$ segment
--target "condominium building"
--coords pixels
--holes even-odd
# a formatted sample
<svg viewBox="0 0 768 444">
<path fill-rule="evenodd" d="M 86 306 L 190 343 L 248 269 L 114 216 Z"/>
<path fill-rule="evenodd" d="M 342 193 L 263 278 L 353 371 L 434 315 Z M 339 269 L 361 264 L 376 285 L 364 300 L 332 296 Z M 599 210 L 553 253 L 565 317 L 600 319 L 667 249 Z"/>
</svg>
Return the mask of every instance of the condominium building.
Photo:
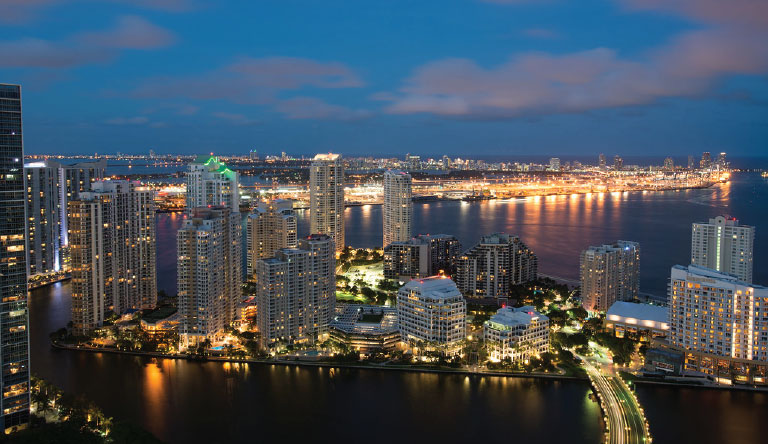
<svg viewBox="0 0 768 444">
<path fill-rule="evenodd" d="M 412 280 L 399 289 L 397 297 L 397 309 L 399 329 L 403 340 L 414 346 L 425 347 L 437 346 L 449 352 L 459 352 L 460 344 L 466 337 L 466 301 L 452 280 L 446 277 L 431 277 Z"/>
<path fill-rule="evenodd" d="M 588 312 L 605 312 L 615 301 L 631 301 L 638 298 L 639 290 L 639 267 L 640 251 L 638 242 L 618 241 L 612 245 L 592 246 L 582 252 L 580 259 L 580 274 L 582 305 Z"/>
<path fill-rule="evenodd" d="M 257 286 L 257 321 L 263 345 L 269 347 L 281 345 L 314 343 L 322 335 L 327 332 L 335 310 L 335 248 L 329 235 L 313 235 L 305 239 L 299 240 L 299 249 L 283 249 L 276 251 L 274 257 L 258 260 L 255 265 Z"/>
<path fill-rule="evenodd" d="M 753 248 L 755 232 L 755 228 L 751 226 L 740 225 L 737 219 L 724 216 L 719 216 L 712 219 L 707 223 L 692 223 L 691 256 L 691 264 L 697 265 L 726 273 L 735 275 L 744 282 L 751 283 L 753 278 Z"/>
<path fill-rule="evenodd" d="M 732 275 L 696 265 L 672 267 L 669 289 L 669 344 L 686 352 L 685 363 L 686 368 L 712 374 L 719 373 L 718 366 L 725 367 L 727 373 L 730 366 L 738 367 L 758 361 L 763 364 L 768 363 L 768 288 L 747 283 Z"/>
<path fill-rule="evenodd" d="M 235 319 L 237 305 L 241 298 L 241 256 L 239 222 L 235 223 L 232 219 L 239 219 L 239 213 L 233 213 L 229 207 L 215 206 L 188 209 L 189 213 L 177 234 L 178 271 L 177 275 L 178 307 L 181 318 L 179 331 L 182 347 L 193 347 L 206 340 L 215 340 L 221 337 L 225 330 Z"/>
<path fill-rule="evenodd" d="M 443 234 L 435 235 L 421 235 L 404 242 L 392 242 L 384 248 L 384 278 L 406 281 L 415 278 L 419 278 L 444 274 L 452 275 L 456 267 L 456 262 L 461 253 L 461 244 L 455 236 Z"/>
<path fill-rule="evenodd" d="M 538 263 L 536 255 L 516 236 L 500 233 L 496 233 L 481 237 L 480 242 L 465 252 L 459 257 L 455 277 L 457 285 L 462 293 L 470 297 L 484 297 L 497 298 L 508 297 L 511 287 L 517 285 L 536 280 L 538 276 Z"/>
<path fill-rule="evenodd" d="M 328 234 L 333 238 L 337 251 L 343 250 L 345 243 L 344 214 L 344 169 L 341 155 L 328 153 L 329 154 L 317 154 L 311 162 L 309 191 L 310 197 L 310 233 Z"/>
<path fill-rule="evenodd" d="M 383 184 L 383 195 L 384 199 L 383 212 L 383 246 L 385 247 L 393 242 L 403 242 L 407 241 L 411 238 L 413 205 L 412 200 L 412 180 L 410 174 L 400 171 L 395 171 L 389 170 L 384 173 Z"/>
<path fill-rule="evenodd" d="M 97 327 L 101 326 L 108 311 L 121 314 L 133 309 L 153 309 L 157 302 L 155 212 L 154 192 L 138 182 L 115 180 L 93 183 L 91 191 L 80 192 L 77 200 L 70 201 L 68 205 L 68 220 L 71 257 L 72 291 L 72 314 L 73 330 L 79 334 L 84 334 Z"/>
<path fill-rule="evenodd" d="M 26 198 L 24 186 L 21 87 L 17 85 L 0 84 L 0 179 L 0 255 L 0 329 L 2 336 L 0 347 L 2 370 L 0 374 L 0 430 L 8 433 L 28 427 L 30 412 L 30 375 L 26 267 L 25 242 L 25 208 Z"/>
<path fill-rule="evenodd" d="M 483 337 L 488 350 L 489 359 L 496 362 L 509 359 L 513 362 L 530 359 L 549 351 L 549 318 L 538 312 L 531 305 L 518 308 L 505 307 L 498 310 L 483 326 Z"/>
<path fill-rule="evenodd" d="M 205 207 L 222 206 L 229 208 L 232 213 L 239 213 L 239 175 L 229 168 L 215 156 L 207 156 L 201 155 L 188 165 L 186 203 L 188 209 Z"/>
<path fill-rule="evenodd" d="M 277 250 L 287 248 L 295 248 L 297 244 L 297 219 L 293 209 L 293 201 L 279 199 L 268 202 L 260 202 L 258 206 L 248 217 L 246 221 L 247 241 L 247 274 L 250 279 L 255 271 L 255 264 L 259 259 L 272 257 Z"/>
</svg>

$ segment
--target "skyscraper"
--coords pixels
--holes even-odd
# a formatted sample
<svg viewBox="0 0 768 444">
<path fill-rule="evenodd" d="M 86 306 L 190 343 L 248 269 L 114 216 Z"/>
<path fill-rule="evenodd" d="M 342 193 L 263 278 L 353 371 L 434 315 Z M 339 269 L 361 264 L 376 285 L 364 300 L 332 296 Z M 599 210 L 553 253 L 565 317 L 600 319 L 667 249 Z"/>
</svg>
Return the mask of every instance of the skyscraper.
<svg viewBox="0 0 768 444">
<path fill-rule="evenodd" d="M 695 169 L 695 161 L 694 156 L 690 155 L 688 157 L 687 164 L 687 168 L 688 170 L 692 170 Z"/>
<path fill-rule="evenodd" d="M 231 218 L 239 218 L 239 213 L 232 213 L 229 207 L 216 206 L 188 209 L 188 214 L 177 234 L 177 252 L 178 256 L 177 271 L 178 308 L 181 319 L 179 329 L 180 338 L 183 347 L 193 347 L 207 340 L 214 340 L 222 336 L 225 328 L 231 324 L 235 317 L 235 311 L 241 297 L 241 261 L 240 234 L 234 231 L 240 225 L 232 223 Z"/>
<path fill-rule="evenodd" d="M 25 208 L 26 198 L 24 185 L 21 87 L 17 85 L 0 84 L 0 313 L 0 330 L 2 334 L 0 345 L 1 360 L 0 385 L 2 389 L 0 400 L 0 428 L 7 433 L 26 427 L 29 422 L 30 396 L 30 380 L 26 267 L 25 246 Z"/>
<path fill-rule="evenodd" d="M 439 275 L 441 272 L 453 276 L 458 258 L 461 254 L 461 244 L 455 236 L 443 234 L 435 235 L 421 235 L 404 242 L 394 242 L 384 247 L 384 278 L 402 280 L 406 281 L 410 279 Z"/>
<path fill-rule="evenodd" d="M 605 154 L 601 153 L 599 155 L 598 162 L 599 160 L 598 165 L 601 170 L 605 170 L 607 165 L 607 162 Z"/>
<path fill-rule="evenodd" d="M 582 252 L 580 262 L 581 295 L 583 307 L 590 312 L 606 311 L 615 301 L 630 301 L 636 299 L 639 293 L 639 243 L 627 241 L 619 241 L 612 245 L 592 246 Z"/>
<path fill-rule="evenodd" d="M 61 208 L 60 220 L 61 224 L 61 239 L 63 248 L 68 245 L 67 206 L 69 201 L 78 199 L 80 192 L 89 191 L 94 183 L 104 179 L 107 164 L 105 159 L 91 162 L 84 162 L 68 165 L 60 165 L 59 169 L 60 191 L 60 196 L 59 201 Z"/>
<path fill-rule="evenodd" d="M 712 375 L 718 374 L 725 367 L 725 376 L 729 378 L 731 369 L 738 373 L 742 372 L 745 383 L 750 374 L 746 364 L 759 363 L 764 370 L 768 357 L 768 288 L 744 282 L 729 274 L 694 265 L 686 267 L 677 265 L 672 268 L 669 290 L 669 315 L 670 323 L 669 344 L 685 351 L 685 366 L 687 370 L 699 371 Z M 727 358 L 724 366 L 719 358 Z"/>
<path fill-rule="evenodd" d="M 561 163 L 560 158 L 550 158 L 549 161 L 549 169 L 550 171 L 559 172 L 561 169 Z"/>
<path fill-rule="evenodd" d="M 250 279 L 254 274 L 256 261 L 263 258 L 272 257 L 277 250 L 287 248 L 295 248 L 297 244 L 297 220 L 293 208 L 293 201 L 280 199 L 267 202 L 260 202 L 258 207 L 247 217 L 247 274 Z"/>
<path fill-rule="evenodd" d="M 672 171 L 675 169 L 674 164 L 674 159 L 670 157 L 666 157 L 664 160 L 663 168 L 668 171 Z"/>
<path fill-rule="evenodd" d="M 700 162 L 700 168 L 704 169 L 709 168 L 712 166 L 711 153 L 709 152 L 703 152 L 702 155 Z"/>
<path fill-rule="evenodd" d="M 536 280 L 538 276 L 538 263 L 536 255 L 516 236 L 502 233 L 495 233 L 481 238 L 478 244 L 466 251 L 459 257 L 455 276 L 456 284 L 462 293 L 471 297 L 484 297 L 497 298 L 508 297 L 512 286 Z"/>
<path fill-rule="evenodd" d="M 215 156 L 198 156 L 188 167 L 186 203 L 188 209 L 201 207 L 224 206 L 230 208 L 231 213 L 239 213 L 239 175 L 230 169 Z"/>
<path fill-rule="evenodd" d="M 393 242 L 403 242 L 411 239 L 413 205 L 412 200 L 412 180 L 410 175 L 404 172 L 391 170 L 385 172 L 383 182 L 384 195 L 383 216 L 383 246 L 386 246 Z"/>
<path fill-rule="evenodd" d="M 329 154 L 317 154 L 312 161 L 310 168 L 310 233 L 327 234 L 334 240 L 336 251 L 341 251 L 345 245 L 344 212 L 344 170 L 341 155 L 328 153 Z"/>
<path fill-rule="evenodd" d="M 72 283 L 72 314 L 73 330 L 79 334 L 84 334 L 102 325 L 108 311 L 119 315 L 133 309 L 150 309 L 155 307 L 157 302 L 155 212 L 154 192 L 137 182 L 117 180 L 93 183 L 92 191 L 81 192 L 78 199 L 68 203 Z"/>
<path fill-rule="evenodd" d="M 623 168 L 623 160 L 619 155 L 615 155 L 614 158 L 614 169 L 617 171 L 621 171 Z"/>
<path fill-rule="evenodd" d="M 722 272 L 734 275 L 744 282 L 751 283 L 753 278 L 753 251 L 755 227 L 740 225 L 737 219 L 724 216 L 719 216 L 712 219 L 707 223 L 701 222 L 692 224 L 691 252 L 691 264 L 705 267 Z"/>
<path fill-rule="evenodd" d="M 307 344 L 315 342 L 322 334 L 326 333 L 334 314 L 335 304 L 335 248 L 329 235 L 313 235 L 299 240 L 299 249 L 282 249 L 277 251 L 273 257 L 256 261 L 257 301 L 258 308 L 257 320 L 263 346 L 271 347 L 281 344 Z"/>
</svg>

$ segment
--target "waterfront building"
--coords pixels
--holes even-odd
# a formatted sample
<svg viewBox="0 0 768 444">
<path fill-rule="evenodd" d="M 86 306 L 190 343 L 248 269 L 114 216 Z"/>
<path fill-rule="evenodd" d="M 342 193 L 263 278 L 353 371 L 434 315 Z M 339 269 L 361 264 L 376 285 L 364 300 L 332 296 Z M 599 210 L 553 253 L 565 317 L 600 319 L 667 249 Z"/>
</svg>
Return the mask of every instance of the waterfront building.
<svg viewBox="0 0 768 444">
<path fill-rule="evenodd" d="M 289 200 L 278 199 L 268 202 L 260 202 L 258 206 L 248 217 L 246 222 L 247 240 L 247 276 L 252 279 L 255 269 L 255 263 L 260 259 L 274 256 L 275 251 L 285 248 L 295 248 L 297 244 L 297 219 L 293 209 L 293 202 Z"/>
<path fill-rule="evenodd" d="M 760 368 L 764 379 L 768 357 L 768 288 L 747 283 L 732 275 L 696 265 L 684 266 L 677 265 L 672 267 L 669 288 L 669 320 L 670 326 L 669 345 L 685 352 L 685 369 L 701 372 L 721 378 L 726 382 L 730 380 L 745 382 L 755 377 L 754 367 Z"/>
<path fill-rule="evenodd" d="M 80 192 L 77 200 L 70 201 L 68 205 L 68 218 L 71 260 L 72 288 L 72 312 L 73 332 L 83 335 L 102 325 L 107 313 L 123 314 L 131 310 L 150 309 L 155 307 L 157 302 L 155 213 L 154 192 L 138 182 L 114 180 L 93 183 L 91 191 Z"/>
<path fill-rule="evenodd" d="M 397 320 L 397 309 L 393 307 L 373 305 L 351 304 L 341 304 L 336 310 L 336 314 L 330 325 L 329 333 L 331 338 L 353 350 L 366 354 L 391 351 L 395 349 L 400 341 L 400 333 Z"/>
<path fill-rule="evenodd" d="M 669 331 L 669 321 L 668 323 L 669 312 L 668 308 L 656 305 L 619 301 L 613 303 L 606 313 L 606 317 L 604 324 L 607 329 L 613 330 L 616 337 L 624 337 L 626 333 L 637 333 L 646 338 L 662 336 L 666 336 Z"/>
<path fill-rule="evenodd" d="M 631 301 L 638 298 L 639 290 L 639 267 L 640 251 L 638 242 L 619 241 L 610 245 L 592 246 L 581 253 L 580 267 L 581 294 L 583 307 L 589 312 L 605 312 L 615 301 Z"/>
<path fill-rule="evenodd" d="M 413 205 L 412 200 L 412 180 L 410 175 L 401 171 L 395 171 L 389 170 L 384 173 L 383 184 L 383 196 L 384 200 L 383 209 L 383 246 L 385 247 L 393 242 L 405 242 L 411 238 Z"/>
<path fill-rule="evenodd" d="M 275 252 L 274 257 L 257 260 L 255 267 L 257 290 L 257 323 L 261 336 L 262 344 L 267 347 L 297 344 L 312 344 L 327 332 L 335 311 L 335 247 L 330 235 L 313 235 L 299 241 L 299 249 L 282 249 Z"/>
<path fill-rule="evenodd" d="M 744 282 L 751 283 L 753 278 L 753 250 L 755 231 L 753 226 L 740 225 L 737 219 L 724 216 L 718 216 L 706 222 L 692 223 L 691 252 L 691 264 L 702 266 L 726 273 L 735 275 Z"/>
<path fill-rule="evenodd" d="M 445 274 L 452 275 L 455 270 L 457 260 L 461 253 L 461 244 L 455 236 L 443 234 L 435 235 L 421 235 L 404 242 L 394 242 L 384 247 L 384 278 L 406 281 L 411 279 Z"/>
<path fill-rule="evenodd" d="M 607 166 L 607 162 L 605 154 L 601 153 L 599 155 L 598 161 L 598 165 L 601 170 L 605 170 Z"/>
<path fill-rule="evenodd" d="M 536 280 L 538 276 L 538 263 L 536 255 L 516 236 L 500 233 L 495 233 L 481 238 L 478 244 L 463 253 L 457 261 L 457 271 L 455 275 L 456 282 L 462 293 L 470 297 L 477 297 L 500 298 L 508 297 L 511 287 L 517 285 Z"/>
<path fill-rule="evenodd" d="M 549 170 L 552 171 L 557 172 L 561 171 L 561 163 L 560 158 L 550 158 L 549 161 Z"/>
<path fill-rule="evenodd" d="M 466 338 L 466 301 L 452 280 L 444 276 L 412 280 L 399 289 L 397 296 L 397 305 L 398 323 L 401 334 L 403 340 L 416 347 L 439 347 L 450 353 L 456 353 L 460 351 L 461 342 Z"/>
<path fill-rule="evenodd" d="M 674 159 L 671 157 L 666 157 L 664 160 L 663 168 L 667 171 L 674 171 L 675 167 L 674 166 Z"/>
<path fill-rule="evenodd" d="M 695 168 L 695 161 L 694 156 L 690 155 L 688 157 L 687 165 L 687 169 L 690 170 L 694 170 Z"/>
<path fill-rule="evenodd" d="M 178 258 L 177 273 L 178 307 L 180 315 L 180 336 L 182 347 L 193 347 L 207 340 L 213 341 L 222 337 L 225 329 L 234 321 L 238 304 L 241 298 L 241 262 L 240 233 L 236 231 L 240 224 L 233 223 L 231 219 L 239 219 L 239 213 L 233 213 L 229 207 L 216 206 L 188 209 L 189 213 L 177 234 L 177 250 Z"/>
<path fill-rule="evenodd" d="M 25 242 L 25 216 L 26 198 L 24 182 L 21 89 L 18 85 L 0 84 L 0 178 L 0 277 L 0 328 L 2 335 L 0 347 L 2 370 L 0 374 L 0 388 L 2 392 L 0 399 L 0 430 L 10 433 L 27 427 L 30 417 L 30 378 L 27 288 Z"/>
<path fill-rule="evenodd" d="M 62 245 L 65 249 L 64 259 L 66 262 L 66 248 L 69 244 L 68 235 L 67 216 L 68 202 L 79 199 L 80 192 L 90 191 L 94 183 L 104 180 L 107 163 L 106 159 L 101 159 L 97 161 L 83 162 L 67 165 L 61 164 L 59 169 L 60 189 L 61 194 L 59 202 L 61 209 L 60 219 L 61 225 L 61 239 Z"/>
<path fill-rule="evenodd" d="M 513 362 L 531 359 L 549 351 L 550 340 L 549 335 L 549 318 L 538 312 L 531 306 L 516 308 L 507 306 L 500 309 L 483 324 L 483 337 L 488 350 L 488 358 L 495 363 L 509 358 Z"/>
<path fill-rule="evenodd" d="M 218 206 L 228 207 L 232 213 L 238 213 L 240 201 L 239 190 L 239 174 L 230 169 L 215 156 L 200 155 L 188 165 L 186 199 L 186 205 L 188 209 Z"/>
<path fill-rule="evenodd" d="M 614 158 L 614 169 L 617 171 L 621 171 L 623 168 L 623 160 L 619 155 L 615 155 Z"/>
<path fill-rule="evenodd" d="M 335 243 L 337 252 L 343 250 L 345 244 L 344 215 L 344 169 L 341 155 L 328 153 L 329 154 L 317 154 L 311 162 L 310 171 L 310 233 L 326 234 L 332 237 Z"/>
<path fill-rule="evenodd" d="M 700 162 L 700 168 L 702 169 L 706 169 L 711 167 L 712 166 L 711 153 L 709 152 L 703 152 L 702 155 Z"/>
</svg>

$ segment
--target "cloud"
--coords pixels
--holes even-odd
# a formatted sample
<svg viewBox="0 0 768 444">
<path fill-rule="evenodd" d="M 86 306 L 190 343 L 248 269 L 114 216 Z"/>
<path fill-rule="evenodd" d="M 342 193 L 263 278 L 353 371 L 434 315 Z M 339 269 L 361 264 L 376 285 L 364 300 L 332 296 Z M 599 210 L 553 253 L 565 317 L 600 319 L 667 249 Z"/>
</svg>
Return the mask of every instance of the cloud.
<svg viewBox="0 0 768 444">
<path fill-rule="evenodd" d="M 702 25 L 701 29 L 685 32 L 672 38 L 665 44 L 636 57 L 623 57 L 613 49 L 599 48 L 565 54 L 531 53 L 516 54 L 504 63 L 491 67 L 484 67 L 469 59 L 447 59 L 430 62 L 416 69 L 390 101 L 387 111 L 396 114 L 425 113 L 464 118 L 507 118 L 649 104 L 671 97 L 693 97 L 711 93 L 722 80 L 732 75 L 760 75 L 768 72 L 768 29 L 760 23 L 768 17 L 768 3 L 757 0 L 736 0 L 725 2 L 710 0 L 618 0 L 632 11 L 643 10 L 681 15 Z M 760 19 L 751 16 L 762 13 Z"/>
<path fill-rule="evenodd" d="M 59 5 L 65 5 L 79 0 L 0 0 L 0 22 L 10 24 L 21 24 L 35 18 L 38 12 L 43 9 Z M 81 3 L 88 3 L 107 2 L 121 4 L 126 4 L 137 8 L 170 12 L 183 12 L 195 8 L 195 2 L 188 0 L 80 0 Z"/>
<path fill-rule="evenodd" d="M 110 125 L 144 125 L 149 123 L 149 118 L 142 116 L 137 116 L 135 117 L 118 117 L 107 120 L 103 123 Z"/>
<path fill-rule="evenodd" d="M 211 115 L 218 118 L 229 121 L 235 124 L 240 125 L 257 125 L 261 123 L 256 120 L 250 119 L 246 116 L 242 114 L 233 113 L 227 112 L 212 112 Z"/>
<path fill-rule="evenodd" d="M 153 49 L 170 44 L 174 40 L 171 33 L 143 19 L 133 16 L 125 16 L 119 18 L 115 26 L 111 29 L 99 32 L 80 34 L 58 41 L 30 38 L 8 41 L 0 41 L 0 67 L 11 68 L 69 68 L 80 65 L 106 62 L 116 57 L 121 49 Z"/>
<path fill-rule="evenodd" d="M 276 110 L 284 114 L 290 119 L 308 119 L 331 120 L 357 120 L 370 117 L 371 113 L 367 110 L 353 109 L 337 105 L 329 104 L 317 98 L 311 97 L 297 97 L 280 101 L 276 106 Z"/>
<path fill-rule="evenodd" d="M 114 28 L 99 32 L 84 33 L 77 36 L 77 41 L 88 46 L 124 49 L 154 49 L 169 46 L 175 41 L 175 36 L 167 30 L 151 23 L 140 17 L 130 15 L 119 17 Z"/>
<path fill-rule="evenodd" d="M 524 29 L 521 33 L 525 36 L 532 38 L 543 39 L 555 39 L 560 37 L 560 34 L 556 31 L 550 29 L 542 28 L 531 28 L 527 29 Z"/>
</svg>

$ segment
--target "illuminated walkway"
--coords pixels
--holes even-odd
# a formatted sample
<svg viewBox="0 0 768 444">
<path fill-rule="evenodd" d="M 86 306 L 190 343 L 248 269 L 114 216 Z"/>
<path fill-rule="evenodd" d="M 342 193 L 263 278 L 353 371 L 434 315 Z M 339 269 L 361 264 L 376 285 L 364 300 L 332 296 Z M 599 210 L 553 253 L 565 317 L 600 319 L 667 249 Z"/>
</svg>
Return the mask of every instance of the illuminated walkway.
<svg viewBox="0 0 768 444">
<path fill-rule="evenodd" d="M 588 361 L 582 358 L 586 370 L 597 394 L 606 419 L 606 444 L 635 444 L 650 443 L 651 439 L 647 423 L 643 411 L 634 395 L 624 381 L 618 375 L 606 375 L 601 369 L 597 368 Z"/>
</svg>

